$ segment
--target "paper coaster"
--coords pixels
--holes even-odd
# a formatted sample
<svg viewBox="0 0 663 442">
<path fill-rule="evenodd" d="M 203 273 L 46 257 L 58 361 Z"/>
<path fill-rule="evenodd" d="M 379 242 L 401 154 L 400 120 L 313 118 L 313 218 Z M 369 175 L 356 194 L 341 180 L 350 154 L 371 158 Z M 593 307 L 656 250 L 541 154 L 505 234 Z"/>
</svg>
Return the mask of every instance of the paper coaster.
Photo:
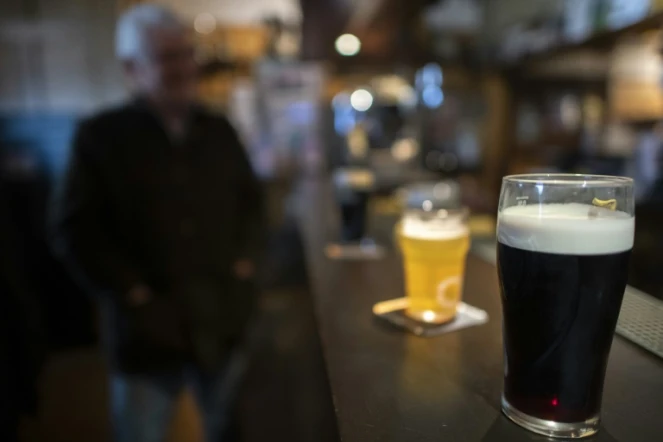
<svg viewBox="0 0 663 442">
<path fill-rule="evenodd" d="M 408 298 L 400 298 L 392 300 L 381 302 L 374 305 L 373 310 L 374 315 L 379 318 L 384 320 L 397 327 L 405 330 L 418 336 L 427 337 L 432 337 L 487 323 L 489 318 L 487 312 L 478 308 L 464 303 L 460 303 L 457 309 L 457 315 L 452 321 L 442 324 L 435 324 L 420 322 L 409 317 L 404 313 L 408 306 Z"/>
<path fill-rule="evenodd" d="M 331 243 L 326 246 L 325 250 L 325 254 L 329 259 L 336 260 L 375 260 L 382 259 L 386 253 L 385 248 L 377 244 L 371 240 L 363 240 L 359 243 L 349 244 Z"/>
</svg>

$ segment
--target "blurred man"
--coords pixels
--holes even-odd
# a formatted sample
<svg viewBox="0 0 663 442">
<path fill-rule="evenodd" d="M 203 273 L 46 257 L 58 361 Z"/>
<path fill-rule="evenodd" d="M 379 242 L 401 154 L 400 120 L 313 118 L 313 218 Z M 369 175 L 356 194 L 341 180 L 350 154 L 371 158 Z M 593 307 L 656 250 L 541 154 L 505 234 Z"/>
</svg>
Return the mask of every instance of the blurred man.
<svg viewBox="0 0 663 442">
<path fill-rule="evenodd" d="M 81 123 L 75 138 L 70 166 L 55 212 L 55 248 L 88 290 L 102 294 L 107 306 L 112 365 L 111 391 L 113 417 L 117 440 L 124 442 L 163 442 L 176 397 L 187 384 L 192 387 L 202 413 L 208 442 L 220 441 L 232 386 L 234 353 L 251 310 L 252 282 L 261 235 L 261 207 L 259 187 L 235 132 L 227 120 L 206 111 L 196 104 L 196 67 L 189 32 L 178 18 L 162 7 L 146 4 L 131 9 L 118 20 L 116 50 L 133 90 L 134 100 L 119 108 L 109 110 Z"/>
</svg>

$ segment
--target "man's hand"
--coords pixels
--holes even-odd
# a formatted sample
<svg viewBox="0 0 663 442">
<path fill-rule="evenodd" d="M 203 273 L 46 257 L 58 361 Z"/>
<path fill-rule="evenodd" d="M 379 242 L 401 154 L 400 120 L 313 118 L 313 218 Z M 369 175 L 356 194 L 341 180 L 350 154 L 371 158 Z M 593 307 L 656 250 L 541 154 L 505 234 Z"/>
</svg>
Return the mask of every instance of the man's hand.
<svg viewBox="0 0 663 442">
<path fill-rule="evenodd" d="M 236 277 L 241 280 L 247 280 L 254 276 L 255 268 L 253 262 L 249 260 L 240 260 L 236 261 L 233 267 L 233 270 Z"/>
<path fill-rule="evenodd" d="M 144 305 L 148 303 L 152 300 L 153 296 L 152 292 L 148 286 L 142 285 L 137 285 L 132 288 L 127 294 L 127 302 L 129 306 L 134 307 L 139 307 Z"/>
</svg>

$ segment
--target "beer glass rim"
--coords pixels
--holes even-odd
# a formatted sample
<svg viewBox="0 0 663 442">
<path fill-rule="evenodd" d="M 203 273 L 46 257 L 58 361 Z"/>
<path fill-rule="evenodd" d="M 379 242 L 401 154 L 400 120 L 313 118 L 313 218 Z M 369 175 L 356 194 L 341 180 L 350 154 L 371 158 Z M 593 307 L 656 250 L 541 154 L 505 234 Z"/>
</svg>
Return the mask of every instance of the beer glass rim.
<svg viewBox="0 0 663 442">
<path fill-rule="evenodd" d="M 469 219 L 470 213 L 470 209 L 466 206 L 460 206 L 453 208 L 443 208 L 427 210 L 423 208 L 416 207 L 406 208 L 403 212 L 403 216 L 411 213 L 415 213 L 429 214 L 438 218 L 443 218 L 460 217 L 465 220 Z"/>
<path fill-rule="evenodd" d="M 584 174 L 554 173 L 541 173 L 539 174 L 523 174 L 504 176 L 503 183 L 541 184 L 557 186 L 580 187 L 632 187 L 635 181 L 631 178 L 619 176 Z"/>
</svg>

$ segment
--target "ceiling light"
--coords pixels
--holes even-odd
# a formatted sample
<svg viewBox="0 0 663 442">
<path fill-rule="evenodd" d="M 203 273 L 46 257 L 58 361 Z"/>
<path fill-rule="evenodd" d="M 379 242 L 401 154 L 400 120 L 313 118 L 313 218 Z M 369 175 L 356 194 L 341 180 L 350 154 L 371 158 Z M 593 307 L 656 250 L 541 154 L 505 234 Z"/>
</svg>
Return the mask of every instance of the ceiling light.
<svg viewBox="0 0 663 442">
<path fill-rule="evenodd" d="M 359 53 L 361 46 L 361 42 L 358 37 L 352 34 L 343 34 L 337 38 L 335 43 L 335 47 L 338 53 L 344 56 L 353 56 Z"/>
<path fill-rule="evenodd" d="M 360 112 L 364 112 L 371 108 L 373 101 L 373 96 L 368 90 L 364 89 L 358 89 L 351 94 L 350 101 L 351 105 L 355 110 Z"/>
</svg>

